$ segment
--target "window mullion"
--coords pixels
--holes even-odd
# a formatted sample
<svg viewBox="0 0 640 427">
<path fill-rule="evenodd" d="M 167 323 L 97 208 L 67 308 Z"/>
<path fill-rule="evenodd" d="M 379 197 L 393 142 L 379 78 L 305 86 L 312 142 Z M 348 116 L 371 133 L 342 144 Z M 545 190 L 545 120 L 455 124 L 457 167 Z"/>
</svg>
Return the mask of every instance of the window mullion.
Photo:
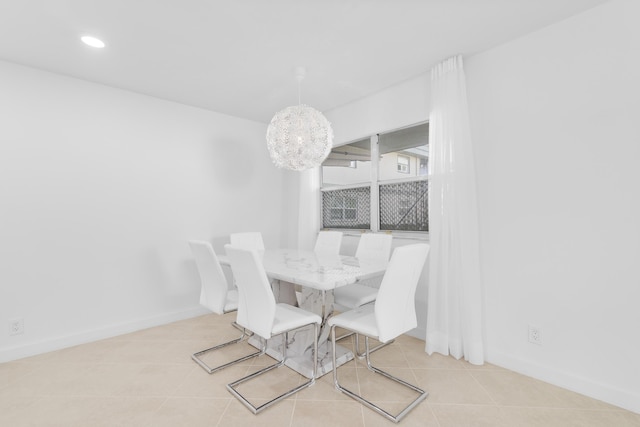
<svg viewBox="0 0 640 427">
<path fill-rule="evenodd" d="M 371 189 L 370 193 L 371 207 L 371 231 L 376 232 L 380 231 L 379 212 L 379 157 L 379 143 L 378 145 L 379 138 L 377 134 L 370 137 L 371 147 Z"/>
</svg>

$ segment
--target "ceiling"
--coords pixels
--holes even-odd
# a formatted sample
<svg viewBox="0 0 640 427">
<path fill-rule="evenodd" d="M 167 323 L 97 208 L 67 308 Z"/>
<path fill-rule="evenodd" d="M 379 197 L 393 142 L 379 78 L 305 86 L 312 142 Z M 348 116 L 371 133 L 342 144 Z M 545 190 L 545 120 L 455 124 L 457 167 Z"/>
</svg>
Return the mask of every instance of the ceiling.
<svg viewBox="0 0 640 427">
<path fill-rule="evenodd" d="M 294 67 L 306 66 L 307 74 L 301 85 L 301 102 L 323 111 L 348 103 L 423 73 L 439 62 L 454 54 L 471 55 L 498 45 L 605 2 L 600 0 L 181 0 L 0 0 L 0 59 L 206 109 L 268 123 L 275 112 L 298 102 L 298 86 L 294 76 Z M 93 49 L 81 43 L 79 37 L 87 33 L 100 38 L 108 45 L 103 49 Z"/>
</svg>

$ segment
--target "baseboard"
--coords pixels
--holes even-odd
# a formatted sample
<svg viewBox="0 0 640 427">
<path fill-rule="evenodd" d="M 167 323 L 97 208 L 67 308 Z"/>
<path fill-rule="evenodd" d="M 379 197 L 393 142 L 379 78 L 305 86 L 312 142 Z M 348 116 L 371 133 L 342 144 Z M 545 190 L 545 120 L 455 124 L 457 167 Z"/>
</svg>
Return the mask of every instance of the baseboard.
<svg viewBox="0 0 640 427">
<path fill-rule="evenodd" d="M 574 375 L 546 366 L 527 360 L 516 358 L 504 353 L 493 351 L 488 351 L 487 358 L 487 362 L 522 374 L 575 392 L 610 404 L 636 413 L 640 413 L 640 395 L 628 390 L 624 390 L 604 384 L 598 383 L 586 378 Z"/>
<path fill-rule="evenodd" d="M 419 328 L 415 328 L 408 332 L 406 334 L 424 341 L 426 336 L 426 330 L 427 329 L 418 327 Z"/>
<path fill-rule="evenodd" d="M 62 336 L 22 345 L 3 349 L 0 350 L 0 363 L 19 359 L 78 345 L 112 337 L 173 322 L 194 317 L 208 313 L 206 309 L 199 306 L 177 312 L 173 312 L 130 321 L 112 325 L 71 335 Z"/>
</svg>

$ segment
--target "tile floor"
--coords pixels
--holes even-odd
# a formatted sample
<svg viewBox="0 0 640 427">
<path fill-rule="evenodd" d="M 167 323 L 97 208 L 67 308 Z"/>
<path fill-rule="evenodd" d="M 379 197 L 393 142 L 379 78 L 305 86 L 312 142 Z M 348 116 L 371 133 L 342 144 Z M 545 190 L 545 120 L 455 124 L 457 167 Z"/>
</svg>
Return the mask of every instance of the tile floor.
<svg viewBox="0 0 640 427">
<path fill-rule="evenodd" d="M 225 316 L 208 315 L 16 361 L 0 364 L 0 426 L 155 426 L 307 426 L 377 426 L 394 424 L 333 389 L 331 374 L 324 376 L 313 386 L 255 416 L 227 392 L 225 384 L 273 360 L 267 356 L 209 375 L 190 359 L 190 354 L 236 335 L 237 331 L 229 325 L 236 315 L 232 313 Z M 427 356 L 423 350 L 424 342 L 404 335 L 393 344 L 375 353 L 372 358 L 375 364 L 426 389 L 430 395 L 402 421 L 399 425 L 444 427 L 481 426 L 499 427 L 506 426 L 601 426 L 611 427 L 640 426 L 640 415 L 562 389 L 489 364 L 479 367 L 441 355 Z M 412 398 L 411 394 L 391 386 L 382 378 L 371 373 L 360 363 L 351 362 L 339 369 L 346 386 L 368 390 L 366 396 L 389 409 L 397 408 Z M 258 402 L 302 379 L 292 371 L 282 368 L 244 389 L 251 399 Z M 249 349 L 235 346 L 234 352 Z"/>
</svg>

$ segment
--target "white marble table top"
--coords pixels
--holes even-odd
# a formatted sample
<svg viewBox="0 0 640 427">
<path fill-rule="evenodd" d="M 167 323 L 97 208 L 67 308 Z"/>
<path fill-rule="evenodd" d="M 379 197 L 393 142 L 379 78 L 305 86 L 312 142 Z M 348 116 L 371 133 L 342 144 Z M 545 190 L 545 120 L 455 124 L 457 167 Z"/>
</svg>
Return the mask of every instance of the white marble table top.
<svg viewBox="0 0 640 427">
<path fill-rule="evenodd" d="M 329 290 L 369 278 L 384 274 L 387 265 L 362 262 L 354 257 L 338 255 L 327 255 L 317 254 L 312 251 L 305 251 L 293 249 L 277 249 L 273 250 L 265 250 L 263 254 L 263 264 L 267 275 L 271 278 L 288 282 L 319 290 Z M 229 259 L 225 256 L 219 256 L 220 264 L 229 265 Z"/>
</svg>

